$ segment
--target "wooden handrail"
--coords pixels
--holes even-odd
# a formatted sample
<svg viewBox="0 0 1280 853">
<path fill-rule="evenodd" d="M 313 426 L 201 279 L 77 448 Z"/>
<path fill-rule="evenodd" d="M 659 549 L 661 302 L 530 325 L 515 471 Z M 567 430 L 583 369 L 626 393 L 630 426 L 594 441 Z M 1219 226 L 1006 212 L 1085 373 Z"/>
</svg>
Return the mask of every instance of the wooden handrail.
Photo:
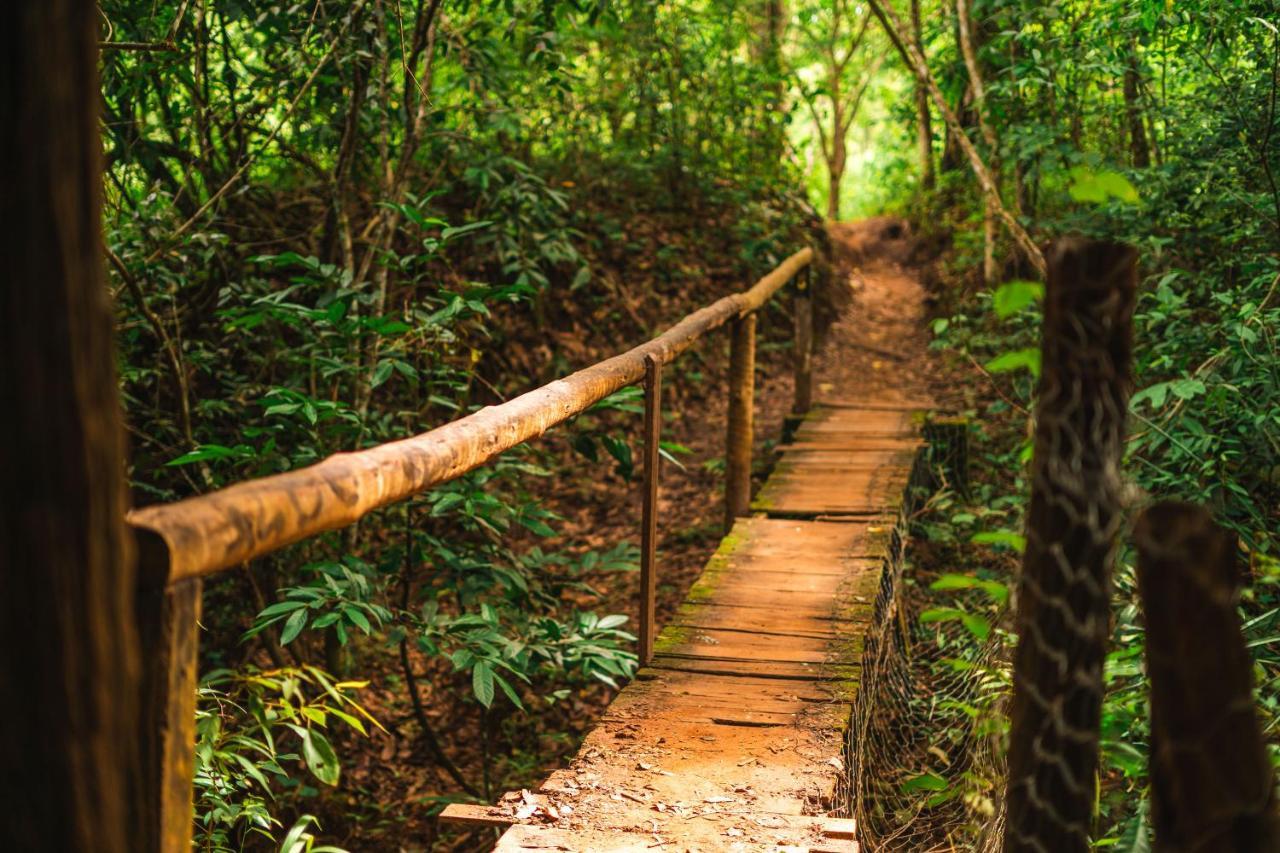
<svg viewBox="0 0 1280 853">
<path fill-rule="evenodd" d="M 371 511 L 449 481 L 488 462 L 497 455 L 578 414 L 610 394 L 644 378 L 646 356 L 652 354 L 665 365 L 705 333 L 758 309 L 779 289 L 812 261 L 812 248 L 797 251 L 747 291 L 727 296 L 688 316 L 661 335 L 626 352 L 524 394 L 504 404 L 488 407 L 428 432 L 361 451 L 336 454 L 310 467 L 234 485 L 208 494 L 132 511 L 127 518 L 133 526 L 156 533 L 166 544 L 169 560 L 168 582 L 210 575 L 309 537 L 356 522 Z"/>
</svg>

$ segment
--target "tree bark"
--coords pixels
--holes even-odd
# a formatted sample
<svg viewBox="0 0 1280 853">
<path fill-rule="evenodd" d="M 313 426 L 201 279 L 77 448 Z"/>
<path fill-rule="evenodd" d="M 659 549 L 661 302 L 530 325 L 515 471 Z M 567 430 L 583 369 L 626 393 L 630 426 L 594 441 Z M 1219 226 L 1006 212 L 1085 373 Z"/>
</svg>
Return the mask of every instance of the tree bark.
<svg viewBox="0 0 1280 853">
<path fill-rule="evenodd" d="M 838 221 L 840 213 L 841 187 L 846 164 L 847 152 L 847 127 L 844 122 L 843 110 L 838 77 L 834 75 L 831 82 L 833 115 L 830 157 L 828 162 L 829 188 L 827 203 L 827 219 L 832 222 Z"/>
<path fill-rule="evenodd" d="M 1140 95 L 1140 70 L 1136 44 L 1131 42 L 1126 62 L 1123 83 L 1123 93 L 1126 121 L 1129 134 L 1132 165 L 1137 168 L 1146 168 L 1150 166 L 1151 156 L 1147 138 Z"/>
<path fill-rule="evenodd" d="M 992 178 L 998 189 L 1000 185 L 1000 163 L 998 141 L 987 112 L 984 81 L 974 42 L 973 25 L 968 0 L 956 0 L 957 27 L 961 49 L 969 81 L 976 117 L 986 150 L 987 163 L 990 169 Z M 998 275 L 995 253 L 995 245 L 998 235 L 996 206 L 1000 200 L 989 194 L 984 199 L 983 226 L 984 243 L 983 262 L 983 281 L 988 285 L 994 284 Z"/>
<path fill-rule="evenodd" d="M 89 0 L 13 0 L 0 6 L 0 163 L 0 243 L 8 277 L 3 289 L 1 398 L 7 407 L 0 438 L 0 486 L 6 493 L 0 539 L 0 683 L 10 692 L 0 723 L 0 765 L 12 783 L 0 819 L 0 848 L 7 850 L 60 850 L 129 851 L 142 829 L 135 808 L 141 768 L 135 727 L 139 700 L 139 653 L 133 619 L 134 557 L 123 520 L 127 501 L 123 465 L 124 448 L 112 340 L 112 316 L 102 270 L 97 5 Z"/>
<path fill-rule="evenodd" d="M 928 93 L 926 87 L 917 80 L 914 89 L 917 118 L 917 142 L 921 173 L 921 187 L 926 190 L 934 189 L 936 181 L 933 159 L 933 135 Z M 920 0 L 912 0 L 911 7 L 913 41 L 917 51 L 923 56 L 924 52 L 922 24 L 920 10 Z"/>
<path fill-rule="evenodd" d="M 1093 811 L 1105 651 L 1110 629 L 1110 578 L 1116 537 L 1122 521 L 1120 465 L 1125 445 L 1125 421 L 1130 390 L 1131 328 L 1137 279 L 1134 249 L 1115 244 L 1065 240 L 1055 245 L 1046 292 L 1040 388 L 1023 567 L 1019 586 L 1016 625 L 1019 638 L 1015 654 L 1004 848 L 1006 852 L 1087 853 Z"/>
</svg>

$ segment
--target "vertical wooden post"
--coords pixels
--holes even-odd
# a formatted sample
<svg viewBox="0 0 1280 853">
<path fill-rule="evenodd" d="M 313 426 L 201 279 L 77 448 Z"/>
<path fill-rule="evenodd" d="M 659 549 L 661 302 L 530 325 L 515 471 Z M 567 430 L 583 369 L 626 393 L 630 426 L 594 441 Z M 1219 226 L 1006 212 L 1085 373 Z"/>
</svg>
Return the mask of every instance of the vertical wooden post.
<svg viewBox="0 0 1280 853">
<path fill-rule="evenodd" d="M 1235 536 L 1216 526 L 1207 510 L 1193 505 L 1169 502 L 1146 509 L 1132 534 L 1138 551 L 1137 574 L 1146 627 L 1145 651 L 1151 686 L 1151 731 L 1149 755 L 1155 849 L 1171 851 L 1231 850 L 1237 853 L 1259 853 L 1280 849 L 1280 822 L 1277 818 L 1273 773 L 1253 700 L 1252 661 L 1246 646 L 1237 607 L 1241 582 Z"/>
<path fill-rule="evenodd" d="M 656 629 L 656 582 L 657 510 L 660 458 L 659 454 L 661 425 L 661 387 L 662 363 L 653 353 L 645 357 L 644 459 L 644 492 L 642 516 L 640 581 L 639 661 L 642 666 L 649 664 L 652 659 Z"/>
<path fill-rule="evenodd" d="M 794 399 L 792 413 L 801 416 L 807 414 L 812 404 L 813 315 L 813 303 L 811 289 L 811 266 L 807 266 L 796 284 L 796 291 L 794 301 L 794 350 L 793 354 L 794 374 Z"/>
<path fill-rule="evenodd" d="M 144 664 L 141 697 L 142 787 L 144 793 L 139 807 L 143 815 L 145 837 L 136 849 L 150 853 L 188 853 L 191 848 L 192 826 L 196 695 L 198 683 L 198 637 L 202 598 L 202 580 L 192 579 L 168 585 L 169 554 L 166 546 L 157 534 L 135 527 L 139 558 L 139 587 L 136 608 Z"/>
<path fill-rule="evenodd" d="M 753 431 L 753 409 L 756 315 L 749 314 L 734 321 L 731 334 L 729 381 L 729 405 L 727 431 L 725 469 L 725 533 L 730 532 L 736 518 L 747 514 L 750 502 Z"/>
<path fill-rule="evenodd" d="M 102 18 L 97 4 L 88 0 L 11 0 L 0 5 L 0 253 L 4 260 L 0 297 L 0 505 L 0 692 L 0 758 L 5 794 L 0 814 L 0 850 L 135 852 L 139 763 L 136 724 L 140 656 L 132 618 L 136 558 L 123 519 L 128 506 L 125 440 L 112 335 L 115 321 L 104 276 L 102 229 L 102 159 L 98 39 Z"/>
<path fill-rule="evenodd" d="M 1123 520 L 1121 468 L 1131 379 L 1131 328 L 1137 280 L 1135 250 L 1123 245 L 1074 239 L 1059 241 L 1052 252 L 1046 291 L 1040 384 L 1024 557 L 1015 622 L 1019 638 L 1013 661 L 1014 691 L 1011 707 L 1004 850 L 1008 853 L 1086 853 L 1090 850 L 1098 753 L 1103 669 L 1110 628 L 1110 583 L 1115 544 Z"/>
</svg>

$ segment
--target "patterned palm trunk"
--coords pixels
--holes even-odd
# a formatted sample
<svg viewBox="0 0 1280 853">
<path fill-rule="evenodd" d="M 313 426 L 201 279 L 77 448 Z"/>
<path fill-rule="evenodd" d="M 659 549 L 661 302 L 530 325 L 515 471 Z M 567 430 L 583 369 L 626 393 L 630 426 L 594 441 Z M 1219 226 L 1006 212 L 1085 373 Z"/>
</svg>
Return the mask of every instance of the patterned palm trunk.
<svg viewBox="0 0 1280 853">
<path fill-rule="evenodd" d="M 1058 242 L 1051 254 L 1044 317 L 1041 384 L 1038 403 L 1026 550 L 1018 593 L 1016 624 L 1019 638 L 1015 659 L 1004 850 L 1009 851 L 1087 851 L 1095 792 L 1103 664 L 1110 627 L 1109 590 L 1114 547 L 1121 522 L 1121 462 L 1130 385 L 1131 324 L 1136 286 L 1136 252 L 1123 245 L 1071 239 Z"/>
</svg>

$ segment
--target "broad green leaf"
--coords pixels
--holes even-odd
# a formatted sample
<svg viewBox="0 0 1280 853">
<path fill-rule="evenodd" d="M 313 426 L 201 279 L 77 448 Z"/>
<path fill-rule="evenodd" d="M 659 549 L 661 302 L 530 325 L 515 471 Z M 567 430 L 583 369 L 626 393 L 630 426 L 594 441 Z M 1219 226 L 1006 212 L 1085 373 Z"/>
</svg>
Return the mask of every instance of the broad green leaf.
<svg viewBox="0 0 1280 853">
<path fill-rule="evenodd" d="M 1008 588 L 1003 584 L 995 581 L 987 580 L 966 575 L 952 574 L 944 574 L 930 585 L 930 589 L 937 591 L 968 589 L 977 589 L 982 591 L 998 603 L 1002 604 L 1008 601 Z"/>
<path fill-rule="evenodd" d="M 947 780 L 933 773 L 925 773 L 913 777 L 902 783 L 900 787 L 903 792 L 908 793 L 923 791 L 935 792 L 944 791 L 948 786 Z"/>
<path fill-rule="evenodd" d="M 975 544 L 986 544 L 1007 547 L 1019 553 L 1025 553 L 1026 541 L 1024 535 L 1008 530 L 996 530 L 976 533 L 971 537 L 970 541 Z"/>
<path fill-rule="evenodd" d="M 513 704 L 518 708 L 523 710 L 524 706 L 510 684 L 502 676 L 495 674 L 494 679 L 498 686 Z"/>
<path fill-rule="evenodd" d="M 372 627 L 366 615 L 357 607 L 353 605 L 344 605 L 343 612 L 351 622 L 359 627 L 366 635 L 371 633 Z"/>
<path fill-rule="evenodd" d="M 446 241 L 480 229 L 486 228 L 492 224 L 492 221 L 485 220 L 466 224 L 461 226 L 444 228 L 441 233 L 441 239 Z"/>
<path fill-rule="evenodd" d="M 1128 204 L 1138 204 L 1139 196 L 1136 190 L 1126 177 L 1119 173 L 1111 170 L 1093 170 L 1086 167 L 1075 167 L 1070 172 L 1072 183 L 1069 188 L 1069 193 L 1072 199 L 1079 202 L 1102 204 L 1113 198 Z"/>
<path fill-rule="evenodd" d="M 386 382 L 390 378 L 395 368 L 393 361 L 384 360 L 378 364 L 374 371 L 370 384 L 370 388 L 377 388 Z"/>
<path fill-rule="evenodd" d="M 989 361 L 984 365 L 987 370 L 994 373 L 1010 372 L 1026 368 L 1036 379 L 1041 375 L 1041 354 L 1039 349 L 1027 348 L 1004 353 Z"/>
<path fill-rule="evenodd" d="M 307 622 L 307 610 L 301 609 L 294 612 L 285 623 L 281 636 L 280 641 L 282 645 L 286 645 L 298 636 L 305 627 Z"/>
<path fill-rule="evenodd" d="M 308 734 L 302 738 L 304 757 L 308 767 L 316 778 L 325 784 L 332 786 L 337 784 L 340 774 L 340 765 L 335 752 L 323 734 L 315 730 L 300 729 Z"/>
<path fill-rule="evenodd" d="M 196 449 L 167 462 L 167 466 L 177 466 L 212 460 L 231 458 L 251 458 L 254 454 L 253 449 L 245 445 L 238 445 L 234 448 L 213 444 L 201 445 Z"/>
<path fill-rule="evenodd" d="M 485 660 L 476 661 L 472 671 L 473 679 L 473 692 L 479 702 L 486 708 L 491 706 L 494 696 L 494 674 L 490 664 Z"/>
<path fill-rule="evenodd" d="M 1040 283 L 1027 281 L 1012 281 L 1000 286 L 993 295 L 992 306 L 998 318 L 1005 319 L 1020 311 L 1026 307 L 1042 299 L 1044 294 L 1044 285 Z"/>
<path fill-rule="evenodd" d="M 263 609 L 258 615 L 258 619 L 274 616 L 290 612 L 307 606 L 305 601 L 288 600 L 271 605 Z"/>
<path fill-rule="evenodd" d="M 986 640 L 990 634 L 991 628 L 989 622 L 982 616 L 976 614 L 964 613 L 961 618 L 961 623 L 973 636 L 979 640 Z"/>
</svg>

